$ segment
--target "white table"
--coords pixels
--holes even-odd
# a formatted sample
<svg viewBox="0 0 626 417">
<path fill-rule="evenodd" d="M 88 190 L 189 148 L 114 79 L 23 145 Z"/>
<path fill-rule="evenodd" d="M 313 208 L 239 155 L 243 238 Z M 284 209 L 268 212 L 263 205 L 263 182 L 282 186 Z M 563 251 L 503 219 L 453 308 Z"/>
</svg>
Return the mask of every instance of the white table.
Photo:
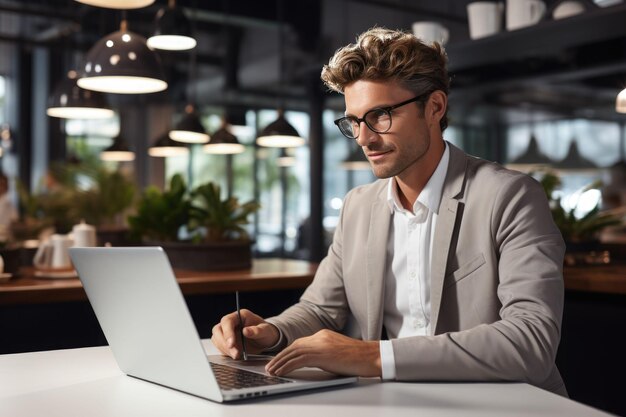
<svg viewBox="0 0 626 417">
<path fill-rule="evenodd" d="M 266 398 L 223 405 L 129 377 L 120 372 L 108 347 L 89 348 L 6 355 L 0 355 L 0 417 L 74 417 L 123 417 L 127 416 L 140 417 L 230 416 L 269 417 L 394 416 L 505 416 L 608 416 L 603 412 L 522 383 L 382 383 L 377 379 L 364 379 L 355 385 L 332 390 L 328 389 Z M 216 352 L 209 341 L 204 341 L 208 353 Z"/>
</svg>

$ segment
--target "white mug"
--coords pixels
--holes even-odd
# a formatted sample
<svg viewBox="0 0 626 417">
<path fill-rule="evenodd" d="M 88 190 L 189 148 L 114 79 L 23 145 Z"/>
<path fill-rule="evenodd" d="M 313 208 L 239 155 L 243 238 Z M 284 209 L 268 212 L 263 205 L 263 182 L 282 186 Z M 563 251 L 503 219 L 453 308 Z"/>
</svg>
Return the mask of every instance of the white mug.
<svg viewBox="0 0 626 417">
<path fill-rule="evenodd" d="M 435 42 L 437 42 L 442 45 L 446 44 L 449 38 L 449 33 L 448 29 L 441 24 L 437 22 L 427 21 L 421 21 L 413 23 L 412 27 L 414 35 L 419 39 L 428 44 Z"/>
<path fill-rule="evenodd" d="M 533 25 L 540 21 L 546 10 L 546 4 L 541 0 L 507 0 L 506 7 L 506 26 L 507 30 L 514 30 Z"/>
<path fill-rule="evenodd" d="M 97 246 L 96 229 L 94 226 L 87 224 L 83 221 L 79 224 L 73 226 L 72 232 L 72 236 L 74 243 L 74 247 L 93 247 Z"/>
<path fill-rule="evenodd" d="M 52 261 L 52 268 L 67 268 L 71 267 L 71 260 L 69 256 L 69 248 L 73 245 L 73 241 L 66 235 L 55 234 L 51 238 L 53 250 Z"/>
<path fill-rule="evenodd" d="M 0 273 L 1 275 L 4 271 L 4 260 L 2 256 L 0 254 Z"/>
<path fill-rule="evenodd" d="M 46 241 L 41 243 L 38 250 L 33 259 L 34 266 L 41 269 L 46 269 L 50 268 L 57 269 L 67 269 L 71 267 L 71 261 L 69 255 L 69 248 L 72 246 L 73 242 L 67 235 L 54 234 Z"/>
<path fill-rule="evenodd" d="M 576 15 L 585 12 L 585 7 L 581 2 L 577 1 L 564 1 L 557 6 L 553 11 L 552 16 L 555 19 L 561 19 Z"/>
<path fill-rule="evenodd" d="M 480 1 L 467 4 L 467 9 L 469 24 L 470 39 L 477 39 L 492 35 L 499 32 L 502 27 L 502 17 L 504 6 L 502 2 L 488 1 Z"/>
</svg>

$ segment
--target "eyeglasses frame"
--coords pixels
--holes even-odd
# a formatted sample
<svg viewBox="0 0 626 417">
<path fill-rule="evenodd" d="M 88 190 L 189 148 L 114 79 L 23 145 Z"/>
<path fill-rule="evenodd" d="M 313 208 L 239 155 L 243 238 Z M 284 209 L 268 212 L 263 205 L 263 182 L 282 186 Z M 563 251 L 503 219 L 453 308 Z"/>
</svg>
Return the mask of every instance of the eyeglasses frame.
<svg viewBox="0 0 626 417">
<path fill-rule="evenodd" d="M 392 126 L 393 119 L 391 116 L 391 111 L 398 108 L 410 103 L 419 101 L 426 97 L 430 96 L 431 92 L 427 92 L 429 93 L 424 93 L 402 102 L 391 106 L 381 107 L 374 108 L 369 110 L 364 114 L 363 118 L 359 118 L 355 116 L 345 116 L 335 120 L 334 123 L 339 129 L 342 134 L 347 138 L 356 140 L 360 135 L 360 127 L 359 130 L 359 134 L 355 137 L 350 137 L 345 134 L 341 129 L 339 125 L 342 121 L 348 119 L 353 120 L 357 122 L 359 126 L 363 122 L 371 131 L 379 134 L 388 132 Z M 390 120 L 389 127 L 383 131 L 379 131 L 371 127 L 366 120 L 367 117 L 370 113 L 381 110 L 389 114 Z"/>
</svg>

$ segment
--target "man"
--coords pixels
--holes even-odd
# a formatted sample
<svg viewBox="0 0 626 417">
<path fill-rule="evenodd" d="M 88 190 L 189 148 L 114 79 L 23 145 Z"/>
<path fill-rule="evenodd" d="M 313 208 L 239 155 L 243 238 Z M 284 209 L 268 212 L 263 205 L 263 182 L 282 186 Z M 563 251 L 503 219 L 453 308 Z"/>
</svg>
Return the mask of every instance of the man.
<svg viewBox="0 0 626 417">
<path fill-rule="evenodd" d="M 339 49 L 323 69 L 322 79 L 332 89 L 345 95 L 346 116 L 335 122 L 345 136 L 358 141 L 380 181 L 354 189 L 346 196 L 332 245 L 300 302 L 276 317 L 265 320 L 246 309 L 241 313 L 248 350 L 279 352 L 266 368 L 271 374 L 283 375 L 299 367 L 316 366 L 335 373 L 401 380 L 492 381 L 524 381 L 566 396 L 565 388 L 554 362 L 559 341 L 563 299 L 562 265 L 565 244 L 551 217 L 546 197 L 540 186 L 530 177 L 470 156 L 443 140 L 442 133 L 447 125 L 448 78 L 445 53 L 438 44 L 426 45 L 410 34 L 375 27 L 359 36 L 356 44 Z M 237 314 L 226 315 L 213 329 L 212 342 L 224 353 L 236 359 L 242 353 Z M 342 334 L 352 324 L 361 334 L 355 339 Z M 380 340 L 384 325 L 390 340 Z"/>
</svg>

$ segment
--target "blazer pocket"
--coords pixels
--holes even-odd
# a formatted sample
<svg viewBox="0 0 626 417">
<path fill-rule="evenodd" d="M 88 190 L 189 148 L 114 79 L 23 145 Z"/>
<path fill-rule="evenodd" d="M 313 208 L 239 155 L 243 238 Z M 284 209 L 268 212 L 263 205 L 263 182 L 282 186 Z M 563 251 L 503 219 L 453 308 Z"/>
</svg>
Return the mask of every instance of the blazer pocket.
<svg viewBox="0 0 626 417">
<path fill-rule="evenodd" d="M 471 260 L 472 261 L 467 262 L 446 276 L 446 280 L 447 282 L 446 287 L 457 283 L 463 279 L 468 276 L 482 266 L 486 262 L 484 257 L 481 252 L 480 254 Z"/>
</svg>

